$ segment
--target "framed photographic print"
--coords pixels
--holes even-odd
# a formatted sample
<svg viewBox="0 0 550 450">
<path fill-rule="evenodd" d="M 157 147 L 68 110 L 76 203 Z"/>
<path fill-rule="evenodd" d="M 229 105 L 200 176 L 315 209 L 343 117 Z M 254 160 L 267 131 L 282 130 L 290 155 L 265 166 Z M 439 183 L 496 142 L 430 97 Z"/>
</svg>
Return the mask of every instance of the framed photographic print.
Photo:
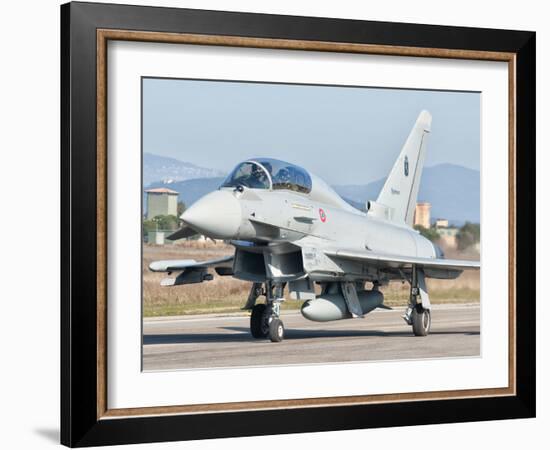
<svg viewBox="0 0 550 450">
<path fill-rule="evenodd" d="M 535 163 L 535 33 L 531 32 L 70 2 L 61 7 L 62 100 L 62 194 L 61 441 L 69 447 L 530 417 L 535 415 L 534 167 Z"/>
</svg>

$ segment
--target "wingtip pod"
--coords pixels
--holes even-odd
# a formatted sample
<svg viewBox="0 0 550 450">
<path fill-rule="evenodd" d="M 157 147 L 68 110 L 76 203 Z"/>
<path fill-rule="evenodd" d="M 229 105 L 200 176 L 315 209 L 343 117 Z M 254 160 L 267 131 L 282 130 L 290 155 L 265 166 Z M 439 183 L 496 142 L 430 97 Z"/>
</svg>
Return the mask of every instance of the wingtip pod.
<svg viewBox="0 0 550 450">
<path fill-rule="evenodd" d="M 165 271 L 165 266 L 163 261 L 154 261 L 149 264 L 149 270 L 153 272 L 161 272 Z"/>
<path fill-rule="evenodd" d="M 422 126 L 421 127 L 425 130 L 424 131 L 430 132 L 431 131 L 431 127 L 432 117 L 429 111 L 425 110 L 422 110 L 419 115 L 417 119 L 417 124 Z"/>
<path fill-rule="evenodd" d="M 149 270 L 153 272 L 169 272 L 173 270 L 177 270 L 179 266 L 186 266 L 196 264 L 195 260 L 190 259 L 188 260 L 166 260 L 154 261 L 149 264 Z"/>
</svg>

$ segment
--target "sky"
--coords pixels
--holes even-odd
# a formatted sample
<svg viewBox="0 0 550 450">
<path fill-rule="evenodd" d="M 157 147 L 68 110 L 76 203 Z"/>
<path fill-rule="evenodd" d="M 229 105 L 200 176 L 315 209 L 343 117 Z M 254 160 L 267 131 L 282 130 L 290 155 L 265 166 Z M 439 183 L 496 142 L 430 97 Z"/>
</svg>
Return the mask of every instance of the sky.
<svg viewBox="0 0 550 450">
<path fill-rule="evenodd" d="M 272 157 L 298 164 L 332 184 L 364 184 L 385 177 L 390 170 L 421 110 L 426 109 L 432 114 L 432 126 L 425 165 L 430 166 L 443 163 L 451 163 L 478 170 L 480 162 L 480 93 L 353 87 L 143 78 L 143 151 L 229 172 L 237 163 L 252 157 Z"/>
</svg>

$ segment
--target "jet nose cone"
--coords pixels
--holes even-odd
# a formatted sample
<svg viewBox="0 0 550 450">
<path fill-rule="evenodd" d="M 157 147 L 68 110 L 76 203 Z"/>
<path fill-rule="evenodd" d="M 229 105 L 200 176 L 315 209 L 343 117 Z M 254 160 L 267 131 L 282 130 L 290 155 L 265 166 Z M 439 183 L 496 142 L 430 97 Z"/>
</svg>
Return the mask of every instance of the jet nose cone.
<svg viewBox="0 0 550 450">
<path fill-rule="evenodd" d="M 242 216 L 241 207 L 238 199 L 234 197 L 232 191 L 219 190 L 208 194 L 197 201 L 180 216 L 184 222 L 197 231 L 212 238 L 223 239 L 233 239 L 237 238 Z"/>
</svg>

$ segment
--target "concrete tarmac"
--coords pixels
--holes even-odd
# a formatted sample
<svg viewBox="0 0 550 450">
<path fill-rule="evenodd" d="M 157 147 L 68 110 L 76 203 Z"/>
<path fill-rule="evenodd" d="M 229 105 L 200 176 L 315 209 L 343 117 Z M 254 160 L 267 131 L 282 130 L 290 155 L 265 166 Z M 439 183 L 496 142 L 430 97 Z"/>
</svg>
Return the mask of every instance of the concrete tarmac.
<svg viewBox="0 0 550 450">
<path fill-rule="evenodd" d="M 322 323 L 312 322 L 302 317 L 299 311 L 283 312 L 281 317 L 285 327 L 285 341 L 275 344 L 266 339 L 254 339 L 249 333 L 249 314 L 185 316 L 176 317 L 146 318 L 143 324 L 143 371 L 203 368 L 300 364 L 359 361 L 475 356 L 480 355 L 480 304 L 470 305 L 433 305 L 431 334 L 426 337 L 414 337 L 411 329 L 401 317 L 405 308 L 400 307 L 390 311 L 377 309 L 361 319 L 353 319 Z"/>
</svg>

